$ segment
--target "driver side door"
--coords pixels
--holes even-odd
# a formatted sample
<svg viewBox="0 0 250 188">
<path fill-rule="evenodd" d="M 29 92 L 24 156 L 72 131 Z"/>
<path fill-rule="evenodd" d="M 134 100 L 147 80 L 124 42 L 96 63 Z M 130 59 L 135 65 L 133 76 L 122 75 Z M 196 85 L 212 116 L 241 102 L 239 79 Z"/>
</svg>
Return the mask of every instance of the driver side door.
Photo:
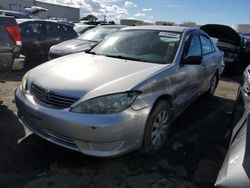
<svg viewBox="0 0 250 188">
<path fill-rule="evenodd" d="M 201 61 L 193 62 L 191 61 L 187 63 L 185 60 L 189 58 L 196 57 L 197 57 L 202 60 L 202 51 L 200 39 L 198 33 L 190 33 L 187 37 L 185 47 L 185 51 L 184 49 L 182 60 L 180 63 L 179 69 L 176 70 L 175 88 L 176 98 L 176 106 L 178 106 L 179 112 L 183 111 L 186 108 L 200 95 L 202 86 L 204 82 L 204 78 L 205 68 Z"/>
</svg>

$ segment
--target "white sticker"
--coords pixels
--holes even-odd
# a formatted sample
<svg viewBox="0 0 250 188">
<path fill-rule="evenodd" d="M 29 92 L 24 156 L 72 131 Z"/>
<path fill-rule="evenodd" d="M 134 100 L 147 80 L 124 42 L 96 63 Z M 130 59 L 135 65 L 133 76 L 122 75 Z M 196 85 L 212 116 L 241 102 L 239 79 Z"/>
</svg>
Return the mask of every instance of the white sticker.
<svg viewBox="0 0 250 188">
<path fill-rule="evenodd" d="M 160 31 L 159 36 L 164 36 L 174 38 L 180 38 L 180 34 L 176 33 L 168 32 L 161 32 Z"/>
</svg>

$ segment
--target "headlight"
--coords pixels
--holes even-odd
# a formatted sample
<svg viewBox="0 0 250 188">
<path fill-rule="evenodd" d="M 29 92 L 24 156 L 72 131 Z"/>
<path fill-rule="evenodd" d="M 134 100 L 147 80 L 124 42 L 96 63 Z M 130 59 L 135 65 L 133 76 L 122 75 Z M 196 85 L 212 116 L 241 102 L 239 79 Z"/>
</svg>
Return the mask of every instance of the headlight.
<svg viewBox="0 0 250 188">
<path fill-rule="evenodd" d="M 23 76 L 22 80 L 21 85 L 20 87 L 22 92 L 25 91 L 27 91 L 28 87 L 27 84 L 28 86 L 28 81 L 27 83 L 28 79 L 28 74 L 27 73 Z"/>
<path fill-rule="evenodd" d="M 72 108 L 71 111 L 72 112 L 88 114 L 109 114 L 118 113 L 123 111 L 129 107 L 134 101 L 135 101 L 136 97 L 141 93 L 137 91 L 133 91 L 131 92 L 121 93 L 103 96 L 87 100 Z"/>
</svg>

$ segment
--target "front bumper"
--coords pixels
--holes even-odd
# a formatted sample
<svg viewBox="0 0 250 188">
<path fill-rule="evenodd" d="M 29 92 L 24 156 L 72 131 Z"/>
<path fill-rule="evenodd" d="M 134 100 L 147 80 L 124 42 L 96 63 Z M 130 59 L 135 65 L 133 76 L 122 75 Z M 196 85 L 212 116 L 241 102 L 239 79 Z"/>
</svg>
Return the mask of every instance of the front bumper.
<svg viewBox="0 0 250 188">
<path fill-rule="evenodd" d="M 150 108 L 146 108 L 141 110 L 135 111 L 131 108 L 129 108 L 121 113 L 105 115 L 79 114 L 70 112 L 69 109 L 57 110 L 59 109 L 52 109 L 39 104 L 30 94 L 24 94 L 17 88 L 15 95 L 16 103 L 18 110 L 18 115 L 22 124 L 41 137 L 49 141 L 64 147 L 81 152 L 88 155 L 103 157 L 111 157 L 118 156 L 123 154 L 140 148 L 143 140 L 144 130 L 148 116 L 150 112 Z"/>
</svg>

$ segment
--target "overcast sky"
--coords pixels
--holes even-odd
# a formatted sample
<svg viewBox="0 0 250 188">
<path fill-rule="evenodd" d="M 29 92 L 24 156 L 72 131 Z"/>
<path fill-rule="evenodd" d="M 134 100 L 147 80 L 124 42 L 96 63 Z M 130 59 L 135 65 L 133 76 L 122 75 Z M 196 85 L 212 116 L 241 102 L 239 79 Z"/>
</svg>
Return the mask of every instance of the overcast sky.
<svg viewBox="0 0 250 188">
<path fill-rule="evenodd" d="M 250 0 L 127 0 L 60 0 L 39 0 L 42 1 L 80 7 L 82 15 L 87 14 L 92 14 L 96 15 L 99 19 L 103 19 L 103 16 L 106 15 L 108 20 L 113 20 L 117 22 L 122 18 L 130 18 L 143 20 L 148 21 L 172 21 L 177 23 L 181 23 L 185 21 L 193 21 L 198 24 L 213 23 L 227 24 L 229 25 L 237 23 L 246 23 L 250 24 Z"/>
</svg>

